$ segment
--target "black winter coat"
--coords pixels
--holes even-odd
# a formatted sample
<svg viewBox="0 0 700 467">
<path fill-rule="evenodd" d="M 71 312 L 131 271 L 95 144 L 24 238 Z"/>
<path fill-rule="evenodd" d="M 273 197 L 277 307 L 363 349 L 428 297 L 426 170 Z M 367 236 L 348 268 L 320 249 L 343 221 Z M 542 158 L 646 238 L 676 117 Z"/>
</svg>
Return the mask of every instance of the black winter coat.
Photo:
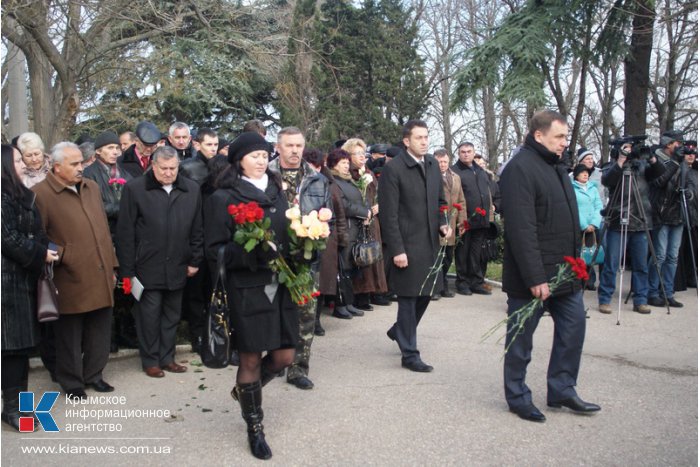
<svg viewBox="0 0 700 467">
<path fill-rule="evenodd" d="M 461 161 L 457 161 L 457 163 L 452 166 L 452 170 L 460 177 L 467 206 L 467 217 L 471 229 L 481 229 L 489 227 L 489 221 L 491 214 L 492 198 L 490 188 L 491 182 L 487 173 L 478 164 L 474 163 L 469 167 Z M 482 208 L 487 212 L 486 216 L 472 215 L 477 208 Z"/>
<path fill-rule="evenodd" d="M 15 199 L 3 191 L 1 211 L 2 237 L 1 294 L 2 352 L 36 347 L 39 342 L 39 330 L 36 315 L 36 301 L 37 281 L 44 265 L 48 241 L 43 229 L 39 213 L 35 203 L 36 195 L 32 192 L 27 192 L 22 199 Z"/>
<path fill-rule="evenodd" d="M 288 205 L 284 192 L 270 179 L 265 193 L 241 178 L 225 184 L 208 198 L 204 207 L 205 241 L 206 257 L 212 272 L 216 274 L 217 253 L 222 246 L 225 250 L 226 287 L 237 349 L 247 352 L 269 350 L 293 346 L 298 336 L 298 320 L 297 309 L 285 287 L 279 283 L 271 301 L 264 288 L 274 287 L 276 280 L 268 262 L 277 255 L 271 250 L 266 251 L 259 245 L 250 252 L 246 252 L 243 246 L 233 241 L 236 226 L 232 217 L 228 212 L 228 205 L 256 201 L 271 221 L 271 229 L 274 233 L 274 241 L 280 253 L 286 257 L 289 251 L 288 222 L 285 215 Z"/>
<path fill-rule="evenodd" d="M 652 208 L 652 219 L 654 228 L 663 225 L 680 225 L 683 220 L 681 210 L 681 201 L 680 197 L 681 181 L 681 168 L 680 163 L 668 157 L 660 149 L 656 151 L 657 159 L 664 164 L 665 170 L 663 174 L 650 182 L 650 200 Z"/>
<path fill-rule="evenodd" d="M 424 156 L 424 168 L 404 150 L 400 155 L 387 162 L 379 179 L 378 195 L 379 199 L 379 215 L 382 239 L 385 245 L 389 264 L 387 278 L 389 289 L 400 296 L 414 297 L 430 295 L 432 283 L 428 283 L 421 292 L 422 286 L 436 260 L 439 248 L 439 227 L 445 224 L 445 216 L 441 216 L 439 212 L 440 206 L 446 205 L 441 174 L 437 162 L 432 156 Z M 403 253 L 408 256 L 408 268 L 399 268 L 394 265 L 393 257 Z M 442 281 L 438 276 L 434 292 L 442 291 Z"/>
<path fill-rule="evenodd" d="M 649 183 L 653 181 L 664 174 L 665 168 L 662 162 L 657 159 L 653 165 L 644 160 L 636 159 L 628 162 L 631 172 L 631 176 L 636 181 L 633 185 L 637 187 L 639 193 L 641 204 L 636 202 L 634 195 L 629 203 L 630 207 L 628 231 L 632 232 L 652 229 L 652 212 Z M 624 190 L 625 200 L 629 199 L 628 194 L 630 188 L 624 189 L 616 189 L 623 179 L 623 169 L 614 161 L 604 168 L 601 180 L 604 186 L 608 188 L 610 195 L 605 211 L 606 216 L 609 216 L 610 222 L 609 228 L 616 231 L 620 231 L 620 217 L 621 199 Z M 624 211 L 628 210 L 625 205 Z M 647 223 L 643 222 L 646 217 Z"/>
<path fill-rule="evenodd" d="M 134 144 L 125 150 L 121 156 L 117 160 L 117 164 L 133 178 L 136 178 L 143 175 L 144 171 L 142 167 L 139 159 L 136 154 L 135 149 L 136 145 Z"/>
<path fill-rule="evenodd" d="M 136 178 L 127 183 L 122 192 L 116 242 L 120 273 L 121 277 L 137 277 L 147 289 L 177 290 L 185 286 L 187 270 L 187 266 L 199 267 L 203 257 L 203 242 L 201 197 L 198 185 L 185 177 L 178 176 L 173 184 L 172 192 L 168 194 L 156 179 L 152 171 L 148 171 L 143 177 Z"/>
<path fill-rule="evenodd" d="M 559 157 L 535 141 L 533 137 L 528 135 L 524 146 L 509 162 L 500 177 L 501 204 L 504 220 L 504 243 L 503 290 L 511 296 L 522 298 L 532 298 L 530 287 L 547 282 L 555 276 L 559 265 L 565 256 L 577 257 L 580 247 L 579 217 L 575 193 L 565 168 L 559 163 Z M 580 289 L 580 280 L 557 289 L 555 296 L 561 296 Z"/>
<path fill-rule="evenodd" d="M 179 173 L 196 182 L 201 187 L 205 182 L 209 175 L 208 163 L 208 159 L 199 153 L 194 157 L 186 159 L 180 163 L 179 169 Z"/>
<path fill-rule="evenodd" d="M 342 250 L 343 264 L 346 270 L 352 269 L 354 266 L 350 256 L 351 247 L 357 242 L 358 237 L 362 223 L 368 216 L 370 209 L 367 203 L 363 201 L 361 192 L 353 183 L 336 176 L 334 176 L 334 180 L 342 195 L 343 207 L 347 222 L 348 242 L 349 247 Z"/>
<path fill-rule="evenodd" d="M 113 238 L 116 232 L 119 211 L 120 199 L 120 194 L 117 192 L 118 188 L 109 184 L 111 178 L 109 168 L 104 164 L 97 160 L 85 169 L 83 173 L 84 177 L 91 179 L 96 182 L 99 187 L 108 221 L 110 232 Z M 117 178 L 122 178 L 128 182 L 133 178 L 129 172 L 119 167 L 119 172 Z"/>
</svg>

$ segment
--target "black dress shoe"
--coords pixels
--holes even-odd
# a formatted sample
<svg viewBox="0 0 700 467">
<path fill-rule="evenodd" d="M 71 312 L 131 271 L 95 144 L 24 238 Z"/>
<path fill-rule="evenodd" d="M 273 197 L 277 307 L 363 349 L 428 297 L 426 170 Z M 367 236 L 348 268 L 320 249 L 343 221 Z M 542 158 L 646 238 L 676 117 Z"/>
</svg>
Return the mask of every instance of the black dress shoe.
<svg viewBox="0 0 700 467">
<path fill-rule="evenodd" d="M 398 300 L 398 295 L 394 293 L 391 293 L 389 297 L 390 301 L 397 302 Z"/>
<path fill-rule="evenodd" d="M 546 421 L 546 417 L 537 407 L 532 404 L 527 405 L 519 407 L 510 407 L 509 410 L 517 415 L 522 419 L 529 421 L 538 422 L 542 423 Z"/>
<path fill-rule="evenodd" d="M 352 319 L 353 316 L 348 311 L 345 306 L 336 306 L 331 314 L 331 316 L 341 319 Z"/>
<path fill-rule="evenodd" d="M 594 284 L 586 284 L 585 289 L 590 291 L 594 291 L 598 289 L 597 288 Z"/>
<path fill-rule="evenodd" d="M 385 295 L 373 295 L 371 298 L 371 304 L 377 305 L 380 306 L 388 306 L 392 303 L 391 302 Z"/>
<path fill-rule="evenodd" d="M 393 341 L 397 341 L 396 340 L 395 328 L 393 326 L 388 330 L 387 330 L 386 334 L 389 339 Z"/>
<path fill-rule="evenodd" d="M 374 309 L 372 305 L 368 304 L 358 304 L 360 305 L 353 304 L 352 306 L 357 309 L 367 311 L 373 311 Z M 347 306 L 350 307 L 350 306 L 351 305 Z"/>
<path fill-rule="evenodd" d="M 651 306 L 658 307 L 666 307 L 665 302 L 663 298 L 659 297 L 649 297 L 647 301 L 647 304 Z"/>
<path fill-rule="evenodd" d="M 591 413 L 599 411 L 601 407 L 595 404 L 586 402 L 582 400 L 577 396 L 573 396 L 573 397 L 559 401 L 549 402 L 547 404 L 549 407 L 556 408 L 566 407 L 573 411 L 580 413 Z"/>
<path fill-rule="evenodd" d="M 197 354 L 201 353 L 202 346 L 203 342 L 203 337 L 199 337 L 191 341 L 191 349 L 192 353 L 196 353 Z"/>
<path fill-rule="evenodd" d="M 289 380 L 288 378 L 287 383 L 291 384 L 302 390 L 308 390 L 313 388 L 314 386 L 313 382 L 305 376 L 300 376 Z"/>
<path fill-rule="evenodd" d="M 91 387 L 92 387 L 95 391 L 105 393 L 109 392 L 113 392 L 115 388 L 103 380 L 101 379 L 93 383 L 87 383 L 86 386 Z"/>
<path fill-rule="evenodd" d="M 433 367 L 425 363 L 422 360 L 418 359 L 416 360 L 406 361 L 402 360 L 402 367 L 410 370 L 416 372 L 429 372 L 433 371 Z"/>
<path fill-rule="evenodd" d="M 84 389 L 80 388 L 75 388 L 77 389 L 66 390 L 65 393 L 67 398 L 71 399 L 75 398 L 80 399 L 85 399 L 87 398 L 87 394 L 85 393 Z"/>
<path fill-rule="evenodd" d="M 455 293 L 450 291 L 446 288 L 444 289 L 440 293 L 441 296 L 447 298 L 453 298 L 455 295 Z"/>
<path fill-rule="evenodd" d="M 325 329 L 322 327 L 320 322 L 316 322 L 314 328 L 314 335 L 317 336 L 325 336 Z"/>
<path fill-rule="evenodd" d="M 456 291 L 457 294 L 469 296 L 472 295 L 472 292 L 470 288 L 466 286 L 457 286 Z"/>
<path fill-rule="evenodd" d="M 357 316 L 359 317 L 364 316 L 365 312 L 352 305 L 347 305 L 346 308 L 349 313 L 353 316 Z"/>
<path fill-rule="evenodd" d="M 470 288 L 472 293 L 482 295 L 492 295 L 492 292 L 480 285 L 479 286 L 475 286 Z"/>
<path fill-rule="evenodd" d="M 673 298 L 669 298 L 668 301 L 669 306 L 671 307 L 678 308 L 682 308 L 683 306 L 684 305 Z"/>
</svg>

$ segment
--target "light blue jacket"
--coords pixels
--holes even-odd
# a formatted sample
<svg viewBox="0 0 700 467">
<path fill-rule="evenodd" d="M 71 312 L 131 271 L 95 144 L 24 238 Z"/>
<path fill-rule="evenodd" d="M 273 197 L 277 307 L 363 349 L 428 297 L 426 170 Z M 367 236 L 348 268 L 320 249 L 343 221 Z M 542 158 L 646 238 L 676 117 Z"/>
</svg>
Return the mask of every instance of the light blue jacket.
<svg viewBox="0 0 700 467">
<path fill-rule="evenodd" d="M 602 222 L 602 217 L 600 211 L 604 208 L 596 185 L 590 181 L 583 185 L 576 181 L 572 181 L 574 190 L 576 197 L 579 213 L 580 230 L 586 229 L 590 225 L 600 229 Z"/>
</svg>

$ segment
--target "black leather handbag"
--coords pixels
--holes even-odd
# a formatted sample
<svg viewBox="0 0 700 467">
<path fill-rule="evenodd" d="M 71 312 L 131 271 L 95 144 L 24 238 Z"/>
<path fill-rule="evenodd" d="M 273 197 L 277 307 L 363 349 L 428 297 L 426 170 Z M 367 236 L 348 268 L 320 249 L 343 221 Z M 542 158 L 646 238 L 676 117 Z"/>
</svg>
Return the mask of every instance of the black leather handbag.
<svg viewBox="0 0 700 467">
<path fill-rule="evenodd" d="M 231 341 L 229 323 L 229 313 L 226 290 L 226 275 L 224 259 L 224 247 L 220 247 L 217 256 L 217 276 L 215 280 L 209 305 L 207 310 L 205 334 L 200 356 L 204 365 L 210 368 L 224 368 L 229 366 Z"/>
<path fill-rule="evenodd" d="M 37 318 L 40 323 L 55 321 L 59 319 L 58 302 L 58 290 L 55 285 L 53 279 L 53 262 L 49 263 L 45 263 L 44 269 L 37 283 Z"/>
<path fill-rule="evenodd" d="M 382 247 L 379 241 L 373 239 L 369 231 L 369 227 L 363 224 L 359 233 L 357 242 L 352 246 L 350 254 L 353 263 L 356 267 L 361 268 L 369 266 L 382 260 Z"/>
</svg>

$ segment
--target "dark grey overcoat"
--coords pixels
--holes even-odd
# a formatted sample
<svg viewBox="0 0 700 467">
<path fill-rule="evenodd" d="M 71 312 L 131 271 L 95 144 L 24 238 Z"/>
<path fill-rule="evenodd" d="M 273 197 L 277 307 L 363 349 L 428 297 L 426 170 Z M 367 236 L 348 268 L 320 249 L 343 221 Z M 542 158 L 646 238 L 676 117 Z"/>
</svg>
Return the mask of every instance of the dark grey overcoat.
<svg viewBox="0 0 700 467">
<path fill-rule="evenodd" d="M 439 249 L 439 227 L 446 223 L 445 215 L 440 215 L 439 209 L 441 205 L 446 205 L 443 189 L 441 174 L 437 163 L 432 156 L 425 156 L 424 168 L 404 150 L 400 155 L 387 163 L 379 180 L 379 215 L 382 239 L 385 244 L 389 264 L 387 281 L 391 290 L 399 296 L 413 297 L 430 295 L 433 277 L 432 275 L 428 285 L 421 290 L 423 284 L 436 260 Z M 394 265 L 393 257 L 406 252 L 408 259 L 408 268 L 399 268 Z M 442 278 L 438 276 L 434 291 L 439 292 L 442 288 Z"/>
</svg>

